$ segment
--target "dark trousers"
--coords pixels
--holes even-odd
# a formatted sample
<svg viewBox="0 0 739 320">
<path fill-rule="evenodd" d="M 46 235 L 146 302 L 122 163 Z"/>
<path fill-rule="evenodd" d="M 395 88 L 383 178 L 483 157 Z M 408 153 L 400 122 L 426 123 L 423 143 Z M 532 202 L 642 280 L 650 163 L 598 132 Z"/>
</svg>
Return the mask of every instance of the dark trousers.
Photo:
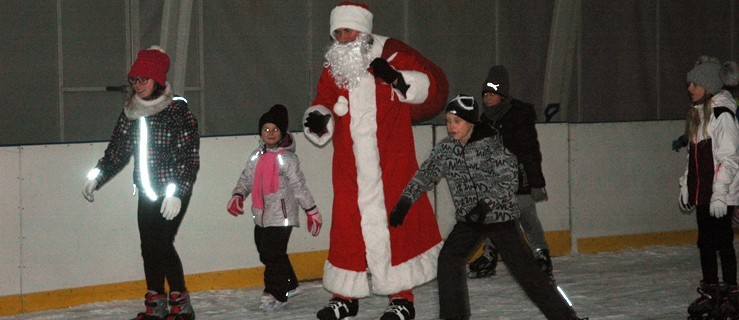
<svg viewBox="0 0 739 320">
<path fill-rule="evenodd" d="M 524 237 L 518 220 L 488 225 L 483 228 L 473 226 L 464 222 L 457 222 L 445 241 L 439 256 L 437 277 L 439 294 L 440 318 L 468 317 L 471 315 L 467 282 L 466 261 L 474 252 L 483 238 L 489 237 L 501 255 L 503 261 L 511 274 L 527 295 L 548 319 L 571 319 L 575 313 L 551 282 L 548 276 L 536 262 Z"/>
<path fill-rule="evenodd" d="M 298 287 L 298 280 L 287 254 L 287 247 L 293 227 L 265 227 L 255 226 L 254 234 L 254 238 L 261 262 L 265 265 L 264 278 L 265 287 L 264 292 L 270 294 L 279 301 L 283 302 L 287 301 L 287 292 Z"/>
<path fill-rule="evenodd" d="M 138 224 L 147 289 L 156 291 L 160 293 L 165 293 L 165 278 L 169 286 L 170 291 L 186 291 L 183 268 L 181 261 L 174 245 L 174 240 L 189 204 L 190 196 L 181 198 L 181 211 L 173 220 L 166 220 L 160 212 L 163 196 L 153 201 L 140 193 L 138 204 Z"/>
<path fill-rule="evenodd" d="M 701 267 L 704 282 L 708 284 L 719 284 L 717 258 L 720 257 L 722 274 L 724 283 L 731 285 L 737 284 L 737 266 L 736 255 L 733 243 L 734 236 L 731 217 L 734 211 L 734 206 L 728 206 L 726 215 L 720 218 L 715 218 L 710 215 L 710 205 L 700 205 L 696 207 L 696 216 L 698 227 L 698 238 L 697 245 L 700 252 Z"/>
</svg>

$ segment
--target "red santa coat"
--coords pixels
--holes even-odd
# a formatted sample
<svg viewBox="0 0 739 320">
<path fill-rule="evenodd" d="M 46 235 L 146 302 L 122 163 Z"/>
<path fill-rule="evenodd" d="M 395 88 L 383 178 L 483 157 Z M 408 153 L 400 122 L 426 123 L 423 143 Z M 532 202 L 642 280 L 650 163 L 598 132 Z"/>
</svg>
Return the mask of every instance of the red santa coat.
<svg viewBox="0 0 739 320">
<path fill-rule="evenodd" d="M 399 40 L 374 35 L 373 56 L 385 58 L 399 72 L 410 87 L 404 96 L 390 86 L 368 74 L 350 91 L 338 88 L 328 68 L 324 68 L 318 84 L 317 96 L 305 116 L 314 111 L 332 115 L 328 128 L 329 133 L 319 137 L 305 129 L 306 138 L 321 146 L 332 139 L 334 149 L 332 171 L 334 198 L 329 253 L 324 269 L 323 282 L 325 288 L 333 293 L 356 298 L 367 296 L 371 293 L 386 295 L 410 289 L 435 278 L 438 253 L 442 245 L 442 240 L 431 204 L 425 195 L 413 205 L 400 227 L 388 227 L 388 216 L 407 184 L 418 169 L 411 122 L 435 116 L 445 104 L 448 93 L 448 84 L 443 71 L 415 50 Z M 370 289 L 367 271 L 373 275 Z"/>
</svg>

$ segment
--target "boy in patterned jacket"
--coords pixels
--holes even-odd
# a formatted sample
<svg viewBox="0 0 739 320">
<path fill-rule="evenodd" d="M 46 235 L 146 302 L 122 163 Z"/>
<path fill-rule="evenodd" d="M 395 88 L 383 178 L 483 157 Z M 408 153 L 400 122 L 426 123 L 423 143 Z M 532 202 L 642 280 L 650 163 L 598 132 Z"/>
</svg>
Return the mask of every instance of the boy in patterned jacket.
<svg viewBox="0 0 739 320">
<path fill-rule="evenodd" d="M 479 108 L 473 96 L 459 95 L 446 105 L 446 122 L 449 135 L 434 147 L 428 159 L 421 164 L 419 169 L 404 190 L 400 199 L 392 211 L 389 222 L 391 226 L 401 225 L 411 206 L 425 192 L 431 190 L 441 178 L 446 177 L 456 210 L 455 214 L 457 222 L 448 236 L 439 255 L 437 277 L 439 292 L 440 317 L 444 319 L 468 319 L 471 315 L 467 286 L 466 261 L 483 238 L 489 237 L 498 248 L 508 269 L 530 298 L 549 319 L 577 319 L 575 312 L 547 279 L 547 274 L 539 268 L 521 231 L 518 220 L 519 212 L 515 194 L 518 186 L 516 157 L 506 150 L 491 126 L 478 122 Z"/>
</svg>

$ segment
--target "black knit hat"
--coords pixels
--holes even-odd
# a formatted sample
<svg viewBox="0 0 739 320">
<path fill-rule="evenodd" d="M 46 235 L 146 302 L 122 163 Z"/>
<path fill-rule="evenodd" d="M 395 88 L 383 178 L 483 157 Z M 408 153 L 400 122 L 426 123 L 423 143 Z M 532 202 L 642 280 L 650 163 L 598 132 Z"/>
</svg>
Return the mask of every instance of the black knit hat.
<svg viewBox="0 0 739 320">
<path fill-rule="evenodd" d="M 283 105 L 279 104 L 276 104 L 270 108 L 270 110 L 262 115 L 259 120 L 259 131 L 260 133 L 265 123 L 272 123 L 278 127 L 283 137 L 287 134 L 288 126 L 288 121 L 289 121 L 287 108 Z"/>
<path fill-rule="evenodd" d="M 510 85 L 508 71 L 504 66 L 500 65 L 495 65 L 489 69 L 488 74 L 482 87 L 482 93 L 489 92 L 493 92 L 507 98 L 511 97 L 510 96 Z"/>
<path fill-rule="evenodd" d="M 445 112 L 453 114 L 458 116 L 468 122 L 472 123 L 476 123 L 478 120 L 479 108 L 473 96 L 464 94 L 459 94 L 447 104 Z"/>
</svg>

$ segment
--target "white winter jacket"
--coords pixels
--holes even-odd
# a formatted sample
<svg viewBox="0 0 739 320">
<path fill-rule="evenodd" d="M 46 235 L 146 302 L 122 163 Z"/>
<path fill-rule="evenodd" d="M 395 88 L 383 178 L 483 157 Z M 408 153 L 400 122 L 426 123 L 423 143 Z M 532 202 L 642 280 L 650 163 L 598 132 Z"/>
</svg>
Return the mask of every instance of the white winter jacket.
<svg viewBox="0 0 739 320">
<path fill-rule="evenodd" d="M 713 180 L 712 189 L 714 193 L 718 191 L 726 192 L 727 196 L 726 201 L 727 205 L 734 206 L 739 205 L 739 179 L 737 179 L 737 172 L 739 168 L 739 126 L 735 118 L 736 112 L 736 102 L 728 91 L 723 90 L 712 97 L 711 104 L 713 109 L 721 107 L 728 108 L 733 114 L 727 112 L 721 113 L 716 119 L 715 112 L 711 113 L 707 129 L 708 136 L 705 136 L 703 130 L 699 130 L 698 141 L 691 141 L 691 143 L 699 142 L 704 140 L 711 139 L 712 146 L 714 175 Z M 697 170 L 690 167 L 690 162 L 688 159 L 685 171 L 679 181 L 682 191 L 686 191 L 688 187 L 688 170 Z M 695 108 L 701 108 L 700 104 Z M 690 159 L 690 153 L 687 158 Z"/>
</svg>

